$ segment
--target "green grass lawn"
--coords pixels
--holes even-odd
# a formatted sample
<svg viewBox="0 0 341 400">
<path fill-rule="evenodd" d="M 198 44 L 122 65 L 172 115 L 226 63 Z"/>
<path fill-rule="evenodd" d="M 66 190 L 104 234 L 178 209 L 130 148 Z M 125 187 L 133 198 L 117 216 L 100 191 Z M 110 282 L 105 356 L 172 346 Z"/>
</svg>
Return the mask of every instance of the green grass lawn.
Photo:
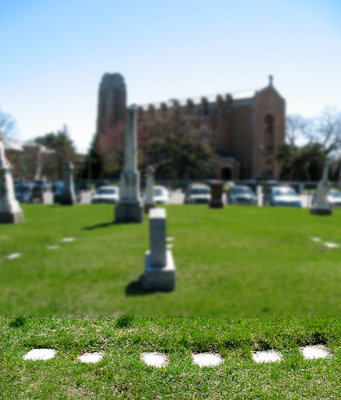
<svg viewBox="0 0 341 400">
<path fill-rule="evenodd" d="M 88 318 L 8 318 L 0 317 L 0 398 L 8 400 L 31 399 L 213 399 L 339 399 L 341 391 L 341 319 L 314 318 L 310 319 L 285 318 L 231 319 L 217 317 L 169 318 Z M 298 350 L 302 346 L 321 343 L 326 345 L 333 357 L 327 359 L 304 360 Z M 198 352 L 218 352 L 223 358 L 224 362 L 218 366 L 200 368 L 192 364 L 191 355 Z M 169 366 L 160 369 L 147 366 L 140 361 L 140 353 L 149 351 L 165 352 L 169 358 Z M 284 361 L 268 364 L 256 364 L 251 357 L 251 351 L 275 349 L 282 353 Z M 33 348 L 51 348 L 57 351 L 55 358 L 47 361 L 24 361 L 23 356 Z M 97 364 L 82 364 L 76 359 L 85 352 L 104 352 L 104 359 Z"/>
<path fill-rule="evenodd" d="M 146 293 L 140 287 L 138 279 L 144 268 L 144 255 L 149 246 L 149 228 L 147 219 L 141 224 L 112 224 L 114 211 L 111 205 L 79 205 L 72 207 L 49 205 L 24 205 L 25 222 L 17 225 L 0 225 L 0 315 L 113 315 L 122 314 L 162 316 L 221 315 L 232 317 L 278 316 L 341 316 L 341 248 L 328 249 L 320 242 L 313 242 L 310 237 L 319 237 L 324 241 L 340 243 L 341 210 L 335 210 L 331 217 L 311 216 L 306 209 L 242 207 L 232 206 L 219 210 L 201 206 L 167 206 L 167 235 L 174 237 L 173 253 L 177 271 L 176 290 L 168 293 Z M 10 253 L 22 252 L 22 257 L 11 260 L 5 259 Z M 61 238 L 75 237 L 75 242 L 60 244 Z M 48 250 L 47 246 L 61 244 L 60 250 Z"/>
</svg>

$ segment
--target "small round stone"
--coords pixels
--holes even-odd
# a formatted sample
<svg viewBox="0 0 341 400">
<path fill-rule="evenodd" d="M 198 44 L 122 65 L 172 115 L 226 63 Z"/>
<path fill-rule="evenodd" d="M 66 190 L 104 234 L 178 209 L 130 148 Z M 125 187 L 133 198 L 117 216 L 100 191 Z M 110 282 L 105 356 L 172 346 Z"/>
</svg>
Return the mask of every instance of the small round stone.
<svg viewBox="0 0 341 400">
<path fill-rule="evenodd" d="M 212 353 L 198 353 L 192 355 L 193 362 L 194 364 L 200 366 L 198 367 L 203 367 L 208 366 L 206 367 L 212 366 L 216 366 L 222 363 L 223 361 L 222 357 L 218 354 Z"/>
<path fill-rule="evenodd" d="M 155 367 L 160 368 L 165 366 L 168 365 L 168 358 L 166 354 L 156 352 L 152 352 L 150 353 L 142 353 L 140 358 L 146 365 Z"/>
<path fill-rule="evenodd" d="M 13 253 L 11 254 L 6 257 L 8 260 L 15 259 L 21 256 L 21 253 Z"/>
<path fill-rule="evenodd" d="M 303 358 L 307 360 L 328 358 L 332 356 L 326 346 L 322 345 L 309 345 L 311 346 L 307 346 L 300 348 L 301 353 L 303 356 Z"/>
<path fill-rule="evenodd" d="M 96 363 L 100 362 L 103 358 L 103 357 L 102 353 L 95 352 L 93 353 L 85 353 L 78 358 L 82 363 Z"/>
<path fill-rule="evenodd" d="M 253 360 L 257 363 L 265 363 L 282 361 L 283 360 L 283 356 L 282 355 L 279 351 L 273 350 L 269 350 L 267 351 L 260 351 L 252 352 L 252 356 Z"/>
<path fill-rule="evenodd" d="M 24 360 L 30 360 L 34 361 L 41 360 L 48 360 L 54 357 L 56 353 L 56 350 L 52 349 L 33 349 L 30 351 L 25 355 L 23 357 Z"/>
</svg>

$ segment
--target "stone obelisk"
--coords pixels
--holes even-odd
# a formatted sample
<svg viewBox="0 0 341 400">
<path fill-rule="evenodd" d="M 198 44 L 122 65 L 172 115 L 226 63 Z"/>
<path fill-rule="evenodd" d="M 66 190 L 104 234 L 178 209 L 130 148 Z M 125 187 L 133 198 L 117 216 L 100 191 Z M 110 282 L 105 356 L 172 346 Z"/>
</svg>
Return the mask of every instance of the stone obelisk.
<svg viewBox="0 0 341 400">
<path fill-rule="evenodd" d="M 139 173 L 137 170 L 137 134 L 136 111 L 135 107 L 129 107 L 126 111 L 126 124 L 125 137 L 124 160 L 124 168 L 121 174 L 120 181 L 120 198 L 118 204 L 115 209 L 115 222 L 119 223 L 136 222 L 142 222 L 144 214 L 143 209 L 143 203 L 140 194 L 140 178 Z"/>
<path fill-rule="evenodd" d="M 150 166 L 147 168 L 146 187 L 146 193 L 144 201 L 145 201 L 144 208 L 145 213 L 149 213 L 150 209 L 155 207 L 154 196 L 154 167 Z"/>
<path fill-rule="evenodd" d="M 13 181 L 11 171 L 11 167 L 5 156 L 4 145 L 2 138 L 1 131 L 0 134 L 0 223 L 15 223 L 23 221 L 23 213 L 18 202 L 15 197 L 14 190 Z"/>
<path fill-rule="evenodd" d="M 328 215 L 332 214 L 332 209 L 327 200 L 328 192 L 329 194 L 330 185 L 328 181 L 328 171 L 329 163 L 327 159 L 324 166 L 322 180 L 319 182 L 317 190 L 316 197 L 315 201 L 310 211 L 311 214 Z"/>
<path fill-rule="evenodd" d="M 72 163 L 70 162 L 69 162 L 64 164 L 64 171 L 63 184 L 64 182 L 63 191 L 60 200 L 60 204 L 63 205 L 73 205 L 76 203 L 75 188 L 74 190 L 73 172 L 74 168 Z"/>
</svg>

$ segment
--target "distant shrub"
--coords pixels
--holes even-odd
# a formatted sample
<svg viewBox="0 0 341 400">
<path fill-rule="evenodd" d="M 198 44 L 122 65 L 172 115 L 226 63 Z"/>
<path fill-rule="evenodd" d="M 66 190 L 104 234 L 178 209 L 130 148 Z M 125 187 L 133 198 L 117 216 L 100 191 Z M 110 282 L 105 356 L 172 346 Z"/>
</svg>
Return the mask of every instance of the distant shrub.
<svg viewBox="0 0 341 400">
<path fill-rule="evenodd" d="M 24 326 L 26 322 L 26 318 L 24 317 L 18 317 L 14 318 L 14 319 L 10 321 L 9 326 L 12 327 L 20 327 Z"/>
<path fill-rule="evenodd" d="M 129 327 L 132 325 L 134 318 L 133 316 L 125 315 L 121 315 L 123 316 L 119 316 L 116 320 L 116 327 L 120 328 L 124 328 Z"/>
</svg>

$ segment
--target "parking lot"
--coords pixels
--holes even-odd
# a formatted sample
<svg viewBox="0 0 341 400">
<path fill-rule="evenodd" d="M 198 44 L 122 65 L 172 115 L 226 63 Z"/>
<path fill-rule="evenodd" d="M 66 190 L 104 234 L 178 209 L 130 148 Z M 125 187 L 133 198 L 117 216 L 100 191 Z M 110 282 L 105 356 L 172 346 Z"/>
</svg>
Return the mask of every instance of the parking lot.
<svg viewBox="0 0 341 400">
<path fill-rule="evenodd" d="M 170 192 L 169 204 L 184 204 L 184 193 L 180 190 L 176 190 Z M 90 204 L 91 200 L 91 197 L 94 192 L 92 191 L 82 191 L 80 194 L 80 204 Z M 312 201 L 312 194 L 305 193 L 300 195 L 301 202 L 303 207 L 307 208 L 311 207 Z M 53 193 L 49 191 L 44 193 L 44 204 L 53 204 Z M 262 207 L 262 196 L 258 196 L 258 205 Z M 226 204 L 226 198 L 224 194 L 224 201 Z"/>
</svg>

